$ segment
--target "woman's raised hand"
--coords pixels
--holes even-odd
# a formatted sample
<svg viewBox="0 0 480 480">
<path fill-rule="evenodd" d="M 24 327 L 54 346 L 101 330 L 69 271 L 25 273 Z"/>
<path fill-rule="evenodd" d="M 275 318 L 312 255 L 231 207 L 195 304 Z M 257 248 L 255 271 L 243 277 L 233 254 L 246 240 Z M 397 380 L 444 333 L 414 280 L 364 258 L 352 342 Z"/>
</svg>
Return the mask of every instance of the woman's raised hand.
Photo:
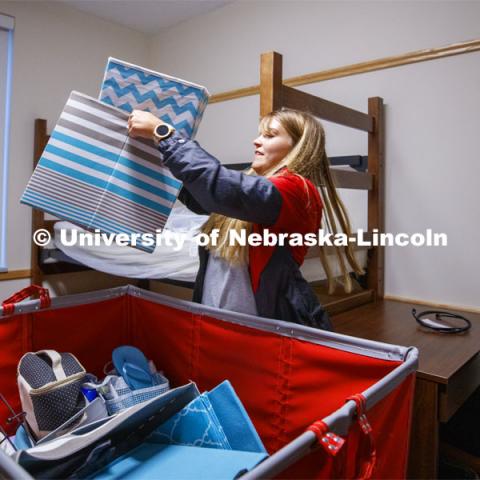
<svg viewBox="0 0 480 480">
<path fill-rule="evenodd" d="M 149 112 L 138 110 L 133 110 L 129 117 L 128 122 L 128 132 L 131 137 L 140 137 L 145 138 L 152 139 L 154 130 L 158 125 L 165 123 L 153 114 Z"/>
</svg>

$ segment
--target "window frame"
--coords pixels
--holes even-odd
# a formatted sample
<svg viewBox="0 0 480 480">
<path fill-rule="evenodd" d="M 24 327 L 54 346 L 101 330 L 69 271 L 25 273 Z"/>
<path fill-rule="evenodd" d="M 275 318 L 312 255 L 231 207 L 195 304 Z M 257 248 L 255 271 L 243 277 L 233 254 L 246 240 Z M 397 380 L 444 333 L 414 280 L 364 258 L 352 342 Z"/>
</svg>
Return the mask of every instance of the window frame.
<svg viewBox="0 0 480 480">
<path fill-rule="evenodd" d="M 15 22 L 14 17 L 0 12 L 0 30 L 7 33 L 7 44 L 5 64 L 5 88 L 3 92 L 0 92 L 0 96 L 4 96 L 4 110 L 0 112 L 3 117 L 4 123 L 4 128 L 0 135 L 3 135 L 2 146 L 0 153 L 0 272 L 8 271 L 7 264 L 7 218 L 8 196 L 8 174 L 9 152 L 10 126 L 11 95 L 12 83 L 13 57 L 13 49 Z"/>
</svg>

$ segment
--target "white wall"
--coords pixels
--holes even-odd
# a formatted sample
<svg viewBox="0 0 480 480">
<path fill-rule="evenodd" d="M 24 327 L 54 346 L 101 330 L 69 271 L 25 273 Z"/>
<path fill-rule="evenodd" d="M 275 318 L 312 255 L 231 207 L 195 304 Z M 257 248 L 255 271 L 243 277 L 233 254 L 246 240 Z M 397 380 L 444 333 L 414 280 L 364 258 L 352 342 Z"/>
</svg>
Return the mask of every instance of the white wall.
<svg viewBox="0 0 480 480">
<path fill-rule="evenodd" d="M 275 49 L 284 55 L 284 78 L 420 49 L 442 46 L 479 37 L 480 2 L 450 1 L 425 2 L 313 1 L 241 1 L 179 25 L 152 38 L 74 10 L 57 2 L 26 1 L 0 2 L 0 11 L 16 17 L 8 237 L 8 260 L 10 270 L 29 268 L 31 210 L 17 203 L 31 174 L 33 123 L 35 117 L 45 117 L 52 127 L 71 89 L 96 96 L 107 57 L 111 55 L 206 85 L 212 93 L 258 84 L 259 53 Z M 381 96 L 385 99 L 387 128 L 386 161 L 386 228 L 392 232 L 415 232 L 428 228 L 449 233 L 449 247 L 442 249 L 390 248 L 386 250 L 386 294 L 462 306 L 479 307 L 474 274 L 480 267 L 476 244 L 480 233 L 475 219 L 478 215 L 479 142 L 478 133 L 480 102 L 480 56 L 479 52 L 310 85 L 301 88 L 365 112 L 368 96 Z M 247 161 L 251 159 L 251 141 L 256 133 L 258 114 L 258 96 L 208 106 L 198 137 L 203 145 L 224 162 Z M 329 155 L 366 153 L 366 134 L 326 124 Z M 125 281 L 102 276 L 83 274 L 76 285 L 77 275 L 67 275 L 54 282 L 57 292 L 76 291 Z M 356 227 L 365 225 L 364 207 L 365 195 L 357 192 L 345 195 Z M 0 299 L 30 282 L 26 281 L 0 282 Z"/>
<path fill-rule="evenodd" d="M 480 307 L 475 273 L 480 270 L 477 242 L 480 236 L 477 220 L 480 196 L 478 187 L 480 142 L 478 134 L 480 111 L 480 52 L 304 86 L 304 90 L 366 112 L 368 96 L 382 96 L 386 104 L 386 230 L 392 232 L 422 232 L 428 228 L 448 234 L 449 246 L 444 248 L 387 248 L 386 253 L 386 294 L 467 307 Z M 298 1 L 241 1 L 177 26 L 153 38 L 151 46 L 151 63 L 153 68 L 203 84 L 213 93 L 258 84 L 260 52 L 275 50 L 284 55 L 284 78 L 426 48 L 438 47 L 479 37 L 480 2 L 444 1 L 440 2 Z M 224 162 L 247 161 L 252 158 L 251 141 L 255 135 L 258 115 L 258 96 L 208 106 L 198 137 L 201 143 Z M 327 124 L 327 142 L 329 155 L 366 153 L 366 134 Z M 346 196 L 356 226 L 362 226 L 367 221 L 358 211 L 365 199 L 360 192 Z"/>
<path fill-rule="evenodd" d="M 30 267 L 31 224 L 31 208 L 19 204 L 19 199 L 32 172 L 34 118 L 46 118 L 51 129 L 54 125 L 71 90 L 76 90 L 96 97 L 100 87 L 107 58 L 113 56 L 144 65 L 148 64 L 148 37 L 142 34 L 121 26 L 116 25 L 77 11 L 58 2 L 26 1 L 0 2 L 0 11 L 16 18 L 14 45 L 14 61 L 10 155 L 7 256 L 9 270 L 26 269 Z M 62 284 L 66 282 L 73 291 L 124 282 L 101 275 L 82 274 L 81 285 L 75 284 L 75 276 L 69 275 L 60 281 L 56 280 L 54 290 L 64 291 Z M 5 298 L 19 288 L 30 284 L 28 280 L 11 282 L 7 281 L 0 282 L 0 298 Z"/>
</svg>

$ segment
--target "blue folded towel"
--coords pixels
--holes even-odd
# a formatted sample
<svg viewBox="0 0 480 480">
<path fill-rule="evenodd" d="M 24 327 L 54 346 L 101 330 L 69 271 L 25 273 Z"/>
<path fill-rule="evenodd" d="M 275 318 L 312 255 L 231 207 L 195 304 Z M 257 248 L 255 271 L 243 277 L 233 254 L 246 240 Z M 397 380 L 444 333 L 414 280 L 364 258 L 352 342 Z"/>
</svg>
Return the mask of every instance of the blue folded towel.
<svg viewBox="0 0 480 480">
<path fill-rule="evenodd" d="M 204 393 L 192 401 L 179 412 L 158 428 L 149 440 L 159 443 L 245 451 L 267 453 L 246 411 L 241 403 L 229 381 L 225 381 L 210 392 Z"/>
<path fill-rule="evenodd" d="M 246 451 L 267 453 L 267 452 L 259 436 L 244 407 L 229 381 L 224 381 L 213 390 L 207 394 L 213 408 L 232 449 Z"/>
<path fill-rule="evenodd" d="M 242 472 L 252 469 L 268 455 L 264 453 L 258 453 L 175 445 L 163 445 L 151 443 L 144 443 L 128 454 L 121 457 L 104 469 L 92 476 L 96 480 L 110 480 L 124 478 L 144 479 L 161 478 L 165 480 L 204 480 L 234 479 Z"/>
</svg>

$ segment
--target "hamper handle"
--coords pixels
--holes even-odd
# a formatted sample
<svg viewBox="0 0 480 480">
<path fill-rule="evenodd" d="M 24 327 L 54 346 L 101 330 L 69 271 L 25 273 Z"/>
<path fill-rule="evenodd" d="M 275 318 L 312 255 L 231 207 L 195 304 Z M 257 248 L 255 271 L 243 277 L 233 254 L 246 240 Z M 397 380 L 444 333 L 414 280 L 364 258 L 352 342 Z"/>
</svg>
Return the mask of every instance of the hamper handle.
<svg viewBox="0 0 480 480">
<path fill-rule="evenodd" d="M 51 302 L 50 295 L 48 289 L 42 287 L 37 285 L 31 285 L 23 289 L 14 294 L 6 300 L 2 302 L 3 311 L 2 315 L 4 316 L 9 315 L 14 313 L 16 304 L 28 298 L 33 295 L 38 294 L 40 302 L 40 308 L 46 308 L 50 306 Z"/>
</svg>

